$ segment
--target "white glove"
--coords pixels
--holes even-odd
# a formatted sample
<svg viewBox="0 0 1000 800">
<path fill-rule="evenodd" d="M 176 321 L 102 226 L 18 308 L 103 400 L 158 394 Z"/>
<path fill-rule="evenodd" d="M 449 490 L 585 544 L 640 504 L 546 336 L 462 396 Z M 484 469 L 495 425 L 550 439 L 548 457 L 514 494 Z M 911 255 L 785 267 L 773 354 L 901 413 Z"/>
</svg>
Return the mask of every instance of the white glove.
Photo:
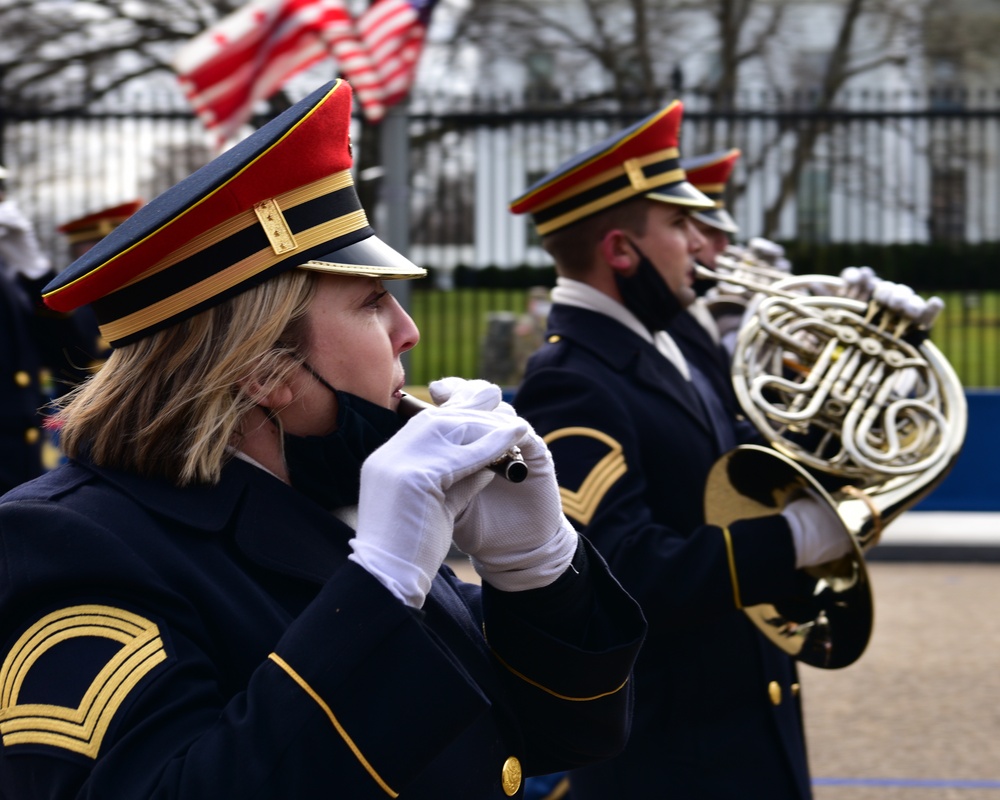
<svg viewBox="0 0 1000 800">
<path fill-rule="evenodd" d="M 769 263 L 773 264 L 778 259 L 784 257 L 785 251 L 781 245 L 768 239 L 761 237 L 752 237 L 748 243 L 748 247 L 756 256 Z"/>
<path fill-rule="evenodd" d="M 518 443 L 528 431 L 528 424 L 513 415 L 464 408 L 456 409 L 429 409 L 412 418 L 397 434 L 368 457 L 362 466 L 357 531 L 350 543 L 354 552 L 348 557 L 366 569 L 399 599 L 414 608 L 421 608 L 434 577 L 450 548 L 455 517 L 494 475 L 485 467 L 501 453 Z"/>
<path fill-rule="evenodd" d="M 30 221 L 12 200 L 0 201 L 0 259 L 4 264 L 4 271 L 10 279 L 21 273 L 29 279 L 39 278 L 49 270 L 49 260 L 42 252 Z"/>
<path fill-rule="evenodd" d="M 865 301 L 869 300 L 876 285 L 882 281 L 870 266 L 848 266 L 841 271 L 840 276 L 844 283 L 844 296 Z"/>
<path fill-rule="evenodd" d="M 796 553 L 796 568 L 813 566 L 832 561 L 853 550 L 850 538 L 837 514 L 829 504 L 819 498 L 812 492 L 807 490 L 802 496 L 791 501 L 782 512 L 789 525 Z"/>
<path fill-rule="evenodd" d="M 516 485 L 496 475 L 458 515 L 453 533 L 456 546 L 470 556 L 473 566 L 485 582 L 502 591 L 524 591 L 549 585 L 566 571 L 577 549 L 578 535 L 563 513 L 552 457 L 545 443 L 525 422 L 526 431 L 517 442 L 529 471 L 528 478 Z M 492 405 L 496 413 L 518 419 L 511 405 L 501 402 L 500 389 L 484 382 L 450 378 L 430 383 L 431 397 L 445 409 L 485 408 Z"/>
</svg>

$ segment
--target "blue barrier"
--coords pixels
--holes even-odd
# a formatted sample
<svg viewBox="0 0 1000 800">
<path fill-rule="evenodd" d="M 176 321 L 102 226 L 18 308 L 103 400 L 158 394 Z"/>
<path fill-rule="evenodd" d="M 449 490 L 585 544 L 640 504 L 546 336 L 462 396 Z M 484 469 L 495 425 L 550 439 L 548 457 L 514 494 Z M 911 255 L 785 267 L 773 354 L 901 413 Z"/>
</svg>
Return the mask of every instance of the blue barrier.
<svg viewBox="0 0 1000 800">
<path fill-rule="evenodd" d="M 970 390 L 966 392 L 969 414 L 968 431 L 963 449 L 954 467 L 942 483 L 927 497 L 913 508 L 918 511 L 958 511 L 991 512 L 1000 511 L 1000 392 L 993 390 Z"/>
<path fill-rule="evenodd" d="M 955 511 L 988 512 L 1000 511 L 1000 390 L 970 390 L 965 393 L 968 401 L 968 431 L 964 447 L 953 469 L 936 489 L 912 509 L 916 511 Z M 504 387 L 504 399 L 511 402 L 514 392 L 512 388 Z"/>
</svg>

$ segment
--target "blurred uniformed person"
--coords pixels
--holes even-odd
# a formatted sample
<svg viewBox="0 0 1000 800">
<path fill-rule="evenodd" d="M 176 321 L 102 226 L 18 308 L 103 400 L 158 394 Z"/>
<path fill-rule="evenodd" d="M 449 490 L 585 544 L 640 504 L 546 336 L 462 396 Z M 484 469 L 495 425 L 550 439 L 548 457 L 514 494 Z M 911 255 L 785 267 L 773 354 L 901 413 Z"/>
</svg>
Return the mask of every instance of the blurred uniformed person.
<svg viewBox="0 0 1000 800">
<path fill-rule="evenodd" d="M 733 170 L 742 153 L 739 149 L 733 148 L 728 150 L 715 152 L 705 155 L 681 159 L 681 166 L 685 171 L 688 181 L 713 202 L 711 207 L 691 210 L 692 223 L 705 241 L 696 256 L 699 262 L 710 268 L 714 267 L 716 256 L 725 251 L 739 231 L 739 227 L 727 209 L 725 195 Z"/>
<path fill-rule="evenodd" d="M 143 200 L 136 199 L 89 213 L 64 223 L 56 229 L 66 238 L 72 260 L 78 259 L 143 206 Z M 100 334 L 93 308 L 85 305 L 72 312 L 80 334 L 78 339 L 81 343 L 74 352 L 66 352 L 65 374 L 71 383 L 76 383 L 98 369 L 110 353 L 110 347 Z M 66 389 L 57 387 L 56 396 L 63 394 Z"/>
<path fill-rule="evenodd" d="M 704 240 L 696 255 L 697 263 L 714 270 L 716 257 L 730 245 L 731 239 L 740 229 L 726 208 L 725 197 L 726 188 L 734 167 L 741 154 L 741 150 L 733 149 L 680 160 L 689 183 L 714 203 L 711 207 L 692 209 L 690 213 L 691 223 Z M 695 277 L 694 288 L 697 296 L 686 309 L 686 313 L 676 315 L 669 327 L 669 332 L 682 350 L 686 359 L 697 366 L 725 404 L 729 414 L 736 415 L 739 411 L 730 375 L 730 356 L 722 342 L 722 334 L 717 319 L 704 301 L 704 294 L 714 288 L 714 282 Z"/>
<path fill-rule="evenodd" d="M 522 798 L 524 776 L 585 764 L 620 752 L 627 735 L 631 700 L 630 669 L 646 627 L 640 610 L 563 516 L 548 448 L 489 383 L 451 378 L 430 384 L 433 406 L 404 423 L 396 411 L 405 381 L 400 356 L 418 342 L 418 330 L 382 283 L 426 274 L 375 237 L 353 187 L 349 141 L 352 94 L 341 80 L 323 87 L 132 216 L 47 286 L 45 302 L 62 312 L 91 302 L 113 351 L 105 366 L 65 400 L 62 435 L 72 462 L 11 492 L 0 503 L 0 796 L 14 798 L 139 797 L 216 798 Z M 461 583 L 442 563 L 453 541 L 472 558 L 483 587 Z M 518 446 L 530 473 L 522 483 L 507 482 L 486 467 Z"/>
<path fill-rule="evenodd" d="M 807 495 L 792 502 L 784 514 L 733 523 L 728 529 L 705 524 L 702 503 L 708 472 L 717 459 L 737 443 L 736 429 L 719 398 L 669 334 L 671 322 L 693 301 L 694 259 L 706 243 L 691 221 L 694 210 L 714 208 L 713 202 L 687 182 L 677 151 L 682 105 L 674 103 L 558 167 L 511 204 L 513 213 L 530 213 L 545 248 L 555 261 L 557 274 L 545 345 L 532 357 L 514 405 L 546 440 L 554 457 L 565 514 L 603 553 L 614 573 L 642 606 L 651 627 L 636 668 L 635 720 L 627 748 L 620 757 L 569 773 L 572 800 L 619 800 L 648 797 L 706 800 L 809 798 L 811 792 L 795 663 L 764 637 L 741 610 L 744 605 L 810 598 L 815 582 L 800 568 L 839 556 L 851 547 L 834 513 Z"/>
<path fill-rule="evenodd" d="M 45 310 L 40 301 L 40 290 L 53 275 L 49 260 L 40 248 L 32 223 L 14 200 L 6 195 L 4 183 L 8 176 L 8 170 L 0 165 L 0 494 L 44 472 L 42 414 L 39 409 L 50 399 L 47 390 L 49 378 L 64 360 L 62 342 L 78 342 L 72 318 Z"/>
<path fill-rule="evenodd" d="M 43 473 L 39 408 L 44 401 L 40 381 L 40 357 L 34 342 L 31 322 L 33 310 L 27 295 L 19 284 L 0 271 L 0 406 L 0 494 Z"/>
<path fill-rule="evenodd" d="M 76 260 L 93 248 L 96 244 L 143 206 L 143 200 L 136 199 L 89 213 L 64 223 L 56 229 L 66 238 L 72 259 Z"/>
</svg>

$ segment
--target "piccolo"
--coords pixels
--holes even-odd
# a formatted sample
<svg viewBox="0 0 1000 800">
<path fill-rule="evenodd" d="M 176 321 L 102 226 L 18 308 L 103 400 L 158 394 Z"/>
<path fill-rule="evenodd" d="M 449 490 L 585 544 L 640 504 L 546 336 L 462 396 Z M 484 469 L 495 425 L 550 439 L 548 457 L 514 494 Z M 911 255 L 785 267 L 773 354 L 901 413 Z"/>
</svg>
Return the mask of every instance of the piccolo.
<svg viewBox="0 0 1000 800">
<path fill-rule="evenodd" d="M 492 470 L 505 479 L 513 483 L 521 483 L 528 475 L 528 468 L 518 447 L 513 446 L 487 465 Z M 408 394 L 402 393 L 396 412 L 405 419 L 409 419 L 422 411 L 435 406 Z"/>
</svg>

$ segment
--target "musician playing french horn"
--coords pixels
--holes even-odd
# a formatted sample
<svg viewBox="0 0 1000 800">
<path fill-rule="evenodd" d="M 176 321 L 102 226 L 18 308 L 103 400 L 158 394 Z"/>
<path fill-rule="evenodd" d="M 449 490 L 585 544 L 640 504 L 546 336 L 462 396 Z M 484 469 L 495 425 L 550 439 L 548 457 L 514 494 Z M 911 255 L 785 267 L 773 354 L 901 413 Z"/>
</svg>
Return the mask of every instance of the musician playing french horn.
<svg viewBox="0 0 1000 800">
<path fill-rule="evenodd" d="M 114 352 L 102 369 L 68 399 L 60 414 L 70 463 L 7 494 L 0 503 L 0 792 L 3 798 L 331 798 L 523 798 L 525 775 L 567 768 L 617 753 L 627 736 L 632 695 L 630 669 L 646 627 L 639 609 L 563 515 L 549 449 L 490 383 L 455 378 L 430 384 L 436 404 L 404 422 L 397 412 L 405 379 L 400 356 L 418 342 L 419 330 L 385 287 L 390 279 L 420 278 L 422 270 L 374 236 L 353 186 L 349 138 L 353 95 L 346 81 L 324 86 L 130 217 L 47 287 L 46 302 L 60 310 L 91 301 Z M 461 582 L 443 562 L 453 541 L 471 557 L 483 585 Z M 487 468 L 514 447 L 524 463 L 515 483 Z"/>
<path fill-rule="evenodd" d="M 745 304 L 727 296 L 720 290 L 719 281 L 696 276 L 694 283 L 695 298 L 685 309 L 687 313 L 678 314 L 670 324 L 669 332 L 682 350 L 686 359 L 694 363 L 711 383 L 730 414 L 736 415 L 740 413 L 730 377 L 730 365 L 733 342 L 743 317 Z M 696 255 L 697 264 L 714 271 L 719 255 L 735 250 L 731 239 L 740 231 L 737 223 L 727 209 L 725 199 L 726 188 L 741 153 L 738 148 L 683 158 L 680 162 L 688 181 L 713 202 L 712 207 L 692 209 L 690 213 L 691 223 L 704 240 Z M 760 239 L 753 242 L 752 246 L 775 252 L 779 245 Z"/>
<path fill-rule="evenodd" d="M 514 213 L 529 213 L 558 274 L 545 344 L 531 359 L 514 404 L 550 444 L 567 516 L 595 543 L 648 616 L 651 630 L 636 668 L 637 707 L 630 743 L 621 757 L 570 773 L 573 800 L 660 796 L 720 800 L 737 797 L 806 798 L 811 796 L 796 660 L 827 668 L 847 666 L 861 654 L 871 631 L 871 597 L 861 551 L 875 543 L 887 520 L 934 484 L 953 457 L 963 434 L 963 397 L 946 364 L 925 340 L 937 303 L 922 301 L 904 287 L 870 282 L 860 271 L 850 279 L 807 276 L 795 284 L 773 243 L 754 242 L 752 259 L 770 279 L 747 281 L 730 269 L 724 277 L 695 264 L 708 245 L 692 220 L 716 205 L 687 181 L 677 147 L 681 108 L 677 102 L 563 164 L 512 203 Z M 752 311 L 742 302 L 731 371 L 738 406 L 753 424 L 742 426 L 713 383 L 674 338 L 675 326 L 695 299 L 695 277 L 732 281 L 739 290 L 764 297 Z M 811 466 L 837 466 L 828 480 L 821 480 L 794 461 L 799 454 Z"/>
<path fill-rule="evenodd" d="M 734 418 L 695 362 L 685 356 L 670 332 L 672 323 L 694 299 L 694 260 L 706 243 L 692 223 L 691 213 L 715 204 L 686 181 L 677 150 L 682 108 L 677 102 L 561 165 L 512 203 L 514 213 L 529 213 L 557 269 L 545 345 L 532 357 L 514 405 L 544 437 L 554 456 L 564 510 L 575 526 L 595 543 L 627 590 L 641 603 L 651 628 L 636 667 L 637 710 L 629 743 L 622 756 L 569 774 L 573 800 L 661 796 L 707 800 L 753 795 L 770 798 L 809 798 L 811 791 L 801 714 L 801 689 L 794 660 L 775 646 L 750 622 L 742 607 L 764 601 L 810 605 L 817 582 L 804 568 L 837 559 L 852 547 L 835 514 L 806 491 L 770 516 L 706 525 L 703 498 L 712 464 L 742 440 Z"/>
</svg>

